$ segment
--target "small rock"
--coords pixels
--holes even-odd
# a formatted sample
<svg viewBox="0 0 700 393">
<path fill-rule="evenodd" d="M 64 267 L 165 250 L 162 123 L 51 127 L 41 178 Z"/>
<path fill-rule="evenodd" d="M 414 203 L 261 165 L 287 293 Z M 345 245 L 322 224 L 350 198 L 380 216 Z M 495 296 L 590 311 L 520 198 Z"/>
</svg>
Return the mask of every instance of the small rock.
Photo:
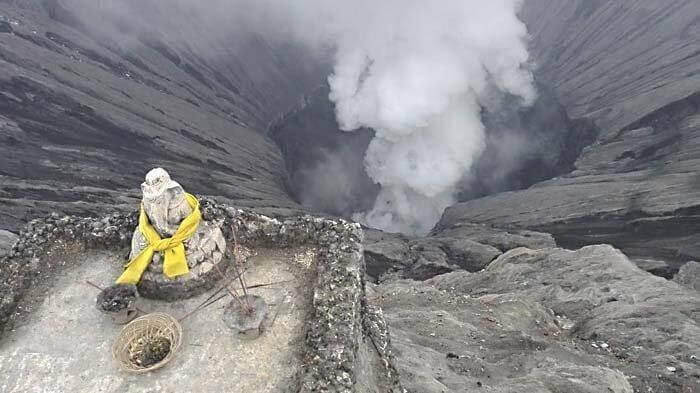
<svg viewBox="0 0 700 393">
<path fill-rule="evenodd" d="M 673 280 L 680 285 L 693 290 L 700 291 L 700 263 L 694 261 L 690 261 L 685 264 L 679 269 L 678 273 L 674 276 Z"/>
<path fill-rule="evenodd" d="M 669 366 L 665 368 L 668 369 L 666 370 L 672 373 L 677 371 L 676 367 Z"/>
<path fill-rule="evenodd" d="M 239 337 L 250 338 L 257 338 L 262 332 L 262 326 L 264 318 L 267 313 L 267 306 L 265 302 L 261 297 L 253 295 L 247 295 L 249 304 L 253 308 L 250 313 L 244 311 L 238 302 L 233 299 L 226 307 L 223 315 L 223 319 L 227 326 L 236 332 Z M 245 296 L 241 300 L 246 301 Z"/>
</svg>

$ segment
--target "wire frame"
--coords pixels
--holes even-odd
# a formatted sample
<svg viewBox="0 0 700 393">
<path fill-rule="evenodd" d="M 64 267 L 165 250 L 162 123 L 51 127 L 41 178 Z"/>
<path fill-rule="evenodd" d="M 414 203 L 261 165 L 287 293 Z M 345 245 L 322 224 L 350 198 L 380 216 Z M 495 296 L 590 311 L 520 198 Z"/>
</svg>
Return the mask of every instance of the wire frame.
<svg viewBox="0 0 700 393">
<path fill-rule="evenodd" d="M 125 326 L 113 344 L 112 349 L 112 353 L 114 358 L 121 366 L 125 370 L 134 373 L 143 373 L 156 370 L 162 367 L 172 360 L 176 352 L 181 345 L 183 333 L 180 323 L 170 315 L 163 313 L 151 313 L 135 319 Z M 170 350 L 166 356 L 159 362 L 149 366 L 145 367 L 134 364 L 131 355 L 131 350 L 134 343 L 141 338 L 148 340 L 160 337 L 167 338 L 170 342 Z"/>
</svg>

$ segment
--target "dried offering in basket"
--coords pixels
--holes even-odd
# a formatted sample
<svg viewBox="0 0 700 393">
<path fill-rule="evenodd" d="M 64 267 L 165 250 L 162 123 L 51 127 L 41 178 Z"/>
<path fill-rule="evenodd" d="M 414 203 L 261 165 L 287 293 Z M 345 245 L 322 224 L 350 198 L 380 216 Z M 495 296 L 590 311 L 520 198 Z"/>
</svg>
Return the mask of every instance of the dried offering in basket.
<svg viewBox="0 0 700 393">
<path fill-rule="evenodd" d="M 170 351 L 171 343 L 167 337 L 157 335 L 150 337 L 140 337 L 131 343 L 129 350 L 130 359 L 134 365 L 141 367 L 148 367 L 158 363 L 164 359 Z"/>
</svg>

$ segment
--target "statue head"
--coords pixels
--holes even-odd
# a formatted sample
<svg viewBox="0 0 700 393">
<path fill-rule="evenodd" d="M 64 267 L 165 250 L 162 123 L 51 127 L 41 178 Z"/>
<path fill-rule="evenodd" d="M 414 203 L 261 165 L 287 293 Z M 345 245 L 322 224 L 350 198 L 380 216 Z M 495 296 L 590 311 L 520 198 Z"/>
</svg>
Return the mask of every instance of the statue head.
<svg viewBox="0 0 700 393">
<path fill-rule="evenodd" d="M 160 197 L 166 190 L 179 186 L 176 182 L 172 181 L 168 173 L 163 168 L 155 168 L 150 171 L 147 174 L 144 181 L 141 186 L 144 199 L 154 199 Z"/>
</svg>

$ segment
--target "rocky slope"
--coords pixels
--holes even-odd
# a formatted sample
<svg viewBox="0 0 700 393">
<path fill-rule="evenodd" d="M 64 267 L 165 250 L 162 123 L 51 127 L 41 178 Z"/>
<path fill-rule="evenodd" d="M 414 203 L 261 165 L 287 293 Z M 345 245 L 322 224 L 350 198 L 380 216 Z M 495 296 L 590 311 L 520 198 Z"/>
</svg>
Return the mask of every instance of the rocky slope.
<svg viewBox="0 0 700 393">
<path fill-rule="evenodd" d="M 700 362 L 698 356 L 700 337 L 700 294 L 640 270 L 621 253 L 609 246 L 591 246 L 575 251 L 556 249 L 533 250 L 519 247 L 504 254 L 478 273 L 458 272 L 441 275 L 424 282 L 398 280 L 376 287 L 370 301 L 382 307 L 390 328 L 399 374 L 403 384 L 409 391 L 426 393 L 475 391 L 498 392 L 570 392 L 574 393 L 695 392 L 700 389 Z"/>
<path fill-rule="evenodd" d="M 96 22 L 78 17 L 82 8 L 71 8 L 71 2 L 47 0 L 26 2 L 0 1 L 0 203 L 4 207 L 0 215 L 0 228 L 16 230 L 29 219 L 56 211 L 82 214 L 135 205 L 138 186 L 148 168 L 163 165 L 189 189 L 226 198 L 244 206 L 272 208 L 269 212 L 298 207 L 284 191 L 283 163 L 278 148 L 262 134 L 268 123 L 292 106 L 302 92 L 319 78 L 317 70 L 289 57 L 290 48 L 274 45 L 255 35 L 238 36 L 227 43 L 213 40 L 202 42 L 187 33 L 203 22 L 192 18 L 178 28 L 179 35 L 153 31 L 135 32 L 127 30 L 109 36 L 93 30 Z"/>
<path fill-rule="evenodd" d="M 700 157 L 700 51 L 698 21 L 700 10 L 696 2 L 651 0 L 628 2 L 527 0 L 522 13 L 532 35 L 532 52 L 539 67 L 537 76 L 551 86 L 572 117 L 594 120 L 601 130 L 598 141 L 584 150 L 571 174 L 537 184 L 526 190 L 498 194 L 456 205 L 446 211 L 435 231 L 447 229 L 464 222 L 473 222 L 513 228 L 525 228 L 553 233 L 559 245 L 573 247 L 604 242 L 613 244 L 634 258 L 651 258 L 669 262 L 671 274 L 683 263 L 700 256 L 698 245 L 700 185 L 696 174 Z"/>
</svg>

